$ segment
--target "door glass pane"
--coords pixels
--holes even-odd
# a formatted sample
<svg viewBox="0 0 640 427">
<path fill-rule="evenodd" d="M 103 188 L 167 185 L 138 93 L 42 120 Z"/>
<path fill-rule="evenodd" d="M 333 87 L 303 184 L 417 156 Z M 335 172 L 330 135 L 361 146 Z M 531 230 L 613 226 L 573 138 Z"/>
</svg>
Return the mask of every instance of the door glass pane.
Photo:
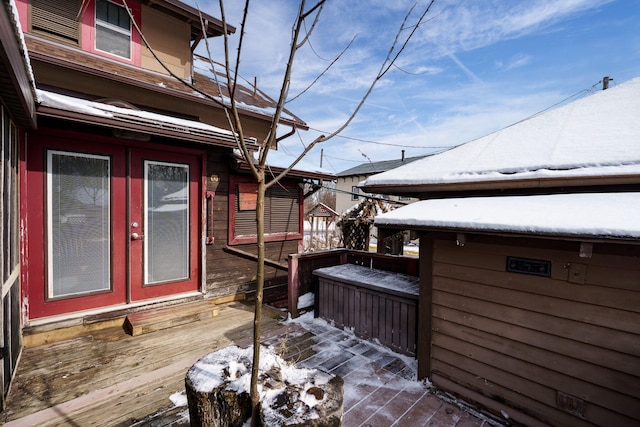
<svg viewBox="0 0 640 427">
<path fill-rule="evenodd" d="M 109 290 L 111 286 L 110 261 L 110 157 L 55 151 L 49 151 L 47 158 L 48 177 L 47 188 L 48 208 L 47 212 L 48 246 L 48 297 L 53 298 Z"/>
<path fill-rule="evenodd" d="M 144 232 L 145 252 L 145 284 L 151 284 L 189 278 L 189 169 L 187 165 L 149 161 L 145 161 L 145 228 Z"/>
</svg>

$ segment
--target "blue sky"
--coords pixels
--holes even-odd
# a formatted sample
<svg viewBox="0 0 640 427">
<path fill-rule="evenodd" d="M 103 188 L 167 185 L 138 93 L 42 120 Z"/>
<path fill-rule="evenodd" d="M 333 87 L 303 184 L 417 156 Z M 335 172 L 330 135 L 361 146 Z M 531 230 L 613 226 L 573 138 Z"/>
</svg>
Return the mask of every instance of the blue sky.
<svg viewBox="0 0 640 427">
<path fill-rule="evenodd" d="M 612 86 L 640 76 L 640 0 L 436 0 L 435 5 L 397 62 L 379 83 L 354 122 L 337 137 L 317 146 L 305 159 L 306 167 L 319 167 L 323 150 L 322 168 L 332 172 L 339 172 L 366 162 L 400 158 L 402 149 L 407 157 L 422 155 L 481 137 L 551 107 L 586 96 L 602 88 L 602 76 L 611 76 Z M 273 163 L 286 164 L 321 132 L 327 134 L 337 129 L 352 112 L 380 67 L 403 19 L 414 1 L 360 0 L 329 0 L 309 44 L 298 51 L 290 93 L 292 97 L 309 85 L 356 35 L 356 40 L 335 66 L 303 95 L 286 105 L 313 129 L 282 141 L 278 151 L 270 154 Z M 289 47 L 292 24 L 298 3 L 292 0 L 253 1 L 250 5 L 245 44 L 239 73 L 251 82 L 255 76 L 260 88 L 275 99 L 278 95 Z M 229 23 L 239 27 L 243 1 L 234 0 L 224 5 Z M 215 17 L 220 16 L 217 0 L 186 0 Z M 424 8 L 427 2 L 420 0 L 416 9 Z M 408 22 L 418 19 L 415 12 Z M 231 38 L 237 43 L 238 32 Z M 220 43 L 213 46 L 219 53 Z"/>
</svg>

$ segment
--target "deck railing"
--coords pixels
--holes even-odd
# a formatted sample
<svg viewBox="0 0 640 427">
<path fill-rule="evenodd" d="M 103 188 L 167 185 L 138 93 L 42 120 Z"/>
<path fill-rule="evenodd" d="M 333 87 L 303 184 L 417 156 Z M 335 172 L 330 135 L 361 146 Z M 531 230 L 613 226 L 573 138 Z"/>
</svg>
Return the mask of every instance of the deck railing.
<svg viewBox="0 0 640 427">
<path fill-rule="evenodd" d="M 288 305 L 290 314 L 294 318 L 298 316 L 298 296 L 312 291 L 316 296 L 316 313 L 317 307 L 318 278 L 313 276 L 313 271 L 320 268 L 346 264 L 352 264 L 374 268 L 380 270 L 415 276 L 419 276 L 419 259 L 411 257 L 387 255 L 371 252 L 343 249 L 290 255 L 288 261 L 289 265 L 288 274 Z"/>
</svg>

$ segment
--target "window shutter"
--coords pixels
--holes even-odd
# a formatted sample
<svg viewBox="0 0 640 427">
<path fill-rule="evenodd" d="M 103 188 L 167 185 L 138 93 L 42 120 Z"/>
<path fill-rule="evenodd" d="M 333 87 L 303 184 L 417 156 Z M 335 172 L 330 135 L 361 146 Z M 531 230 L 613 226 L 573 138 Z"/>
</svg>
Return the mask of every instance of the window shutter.
<svg viewBox="0 0 640 427">
<path fill-rule="evenodd" d="M 286 233 L 299 233 L 299 192 L 297 187 L 282 188 L 277 186 L 268 189 L 265 199 L 265 234 Z M 255 210 L 241 210 L 239 185 L 236 185 L 235 219 L 234 223 L 235 233 L 236 236 L 256 236 L 256 225 Z"/>
<path fill-rule="evenodd" d="M 269 200 L 271 205 L 268 213 L 269 217 L 267 222 L 270 226 L 269 232 L 273 233 L 298 232 L 299 205 L 298 198 L 299 195 L 297 189 L 272 188 L 269 195 Z"/>
<path fill-rule="evenodd" d="M 32 31 L 38 31 L 57 36 L 77 43 L 79 40 L 79 23 L 76 19 L 80 10 L 81 0 L 32 0 L 31 8 L 32 26 Z"/>
</svg>

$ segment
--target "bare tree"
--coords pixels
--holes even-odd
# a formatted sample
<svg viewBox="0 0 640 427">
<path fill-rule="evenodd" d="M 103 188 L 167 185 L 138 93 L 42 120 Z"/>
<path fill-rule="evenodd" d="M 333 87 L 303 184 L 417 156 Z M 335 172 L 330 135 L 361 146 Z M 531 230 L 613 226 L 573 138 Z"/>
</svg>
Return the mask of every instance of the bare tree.
<svg viewBox="0 0 640 427">
<path fill-rule="evenodd" d="M 225 64 L 228 85 L 230 89 L 230 117 L 232 129 L 237 133 L 237 143 L 258 185 L 256 217 L 258 261 L 254 319 L 253 350 L 253 362 L 250 392 L 252 405 L 252 425 L 256 425 L 258 417 L 257 410 L 259 400 L 258 385 L 261 332 L 261 321 L 263 297 L 265 248 L 264 237 L 264 204 L 266 190 L 278 182 L 315 146 L 336 136 L 350 124 L 362 107 L 378 82 L 388 71 L 405 48 L 408 42 L 424 20 L 435 0 L 428 3 L 405 37 L 400 39 L 416 4 L 408 11 L 378 72 L 352 113 L 342 125 L 329 135 L 321 135 L 307 145 L 297 158 L 279 175 L 268 180 L 266 175 L 268 153 L 277 141 L 276 134 L 278 123 L 287 100 L 296 53 L 307 41 L 317 24 L 326 0 L 320 0 L 307 7 L 306 0 L 301 0 L 299 6 L 297 15 L 293 24 L 292 37 L 288 59 L 282 80 L 280 92 L 268 135 L 259 145 L 256 161 L 245 143 L 242 124 L 234 97 L 237 76 L 232 74 L 229 58 L 229 43 L 226 28 L 224 28 Z M 242 41 L 245 31 L 246 19 L 249 9 L 249 0 L 246 0 L 242 22 L 240 28 L 240 39 L 235 69 L 238 70 L 242 51 Z M 223 26 L 226 26 L 223 0 L 219 0 Z M 306 21 L 312 21 L 308 31 L 303 36 L 302 31 Z"/>
<path fill-rule="evenodd" d="M 290 101 L 289 92 L 296 54 L 306 44 L 317 25 L 324 6 L 327 0 L 316 0 L 308 7 L 306 0 L 301 0 L 293 23 L 289 54 L 283 75 L 280 91 L 267 135 L 257 146 L 248 146 L 236 100 L 236 91 L 246 25 L 250 0 L 245 0 L 235 63 L 231 63 L 231 53 L 224 4 L 224 0 L 219 0 L 224 42 L 224 85 L 228 88 L 229 98 L 225 99 L 201 92 L 198 88 L 190 85 L 192 89 L 211 99 L 223 107 L 238 147 L 257 184 L 256 224 L 257 228 L 257 260 L 256 288 L 253 335 L 253 361 L 250 391 L 252 407 L 252 425 L 257 425 L 258 419 L 257 409 L 260 397 L 258 389 L 261 331 L 261 323 L 265 269 L 264 213 L 266 191 L 285 177 L 315 146 L 336 136 L 346 129 L 359 112 L 376 85 L 385 75 L 394 64 L 425 19 L 436 0 L 428 0 L 425 6 L 416 14 L 417 2 L 408 10 L 378 71 L 349 117 L 336 129 L 328 135 L 320 135 L 308 144 L 291 164 L 275 177 L 268 173 L 267 159 L 269 152 L 279 141 L 277 134 L 278 127 L 286 102 Z M 323 72 L 318 75 L 308 87 L 295 97 L 301 96 L 312 86 L 337 62 L 353 43 L 355 37 Z M 141 31 L 137 28 L 144 42 L 155 57 L 164 67 L 167 72 L 186 84 L 183 80 L 173 74 L 171 70 L 162 63 L 144 37 Z M 413 16 L 418 16 L 410 26 L 408 21 Z M 209 53 L 210 63 L 215 66 Z"/>
</svg>

